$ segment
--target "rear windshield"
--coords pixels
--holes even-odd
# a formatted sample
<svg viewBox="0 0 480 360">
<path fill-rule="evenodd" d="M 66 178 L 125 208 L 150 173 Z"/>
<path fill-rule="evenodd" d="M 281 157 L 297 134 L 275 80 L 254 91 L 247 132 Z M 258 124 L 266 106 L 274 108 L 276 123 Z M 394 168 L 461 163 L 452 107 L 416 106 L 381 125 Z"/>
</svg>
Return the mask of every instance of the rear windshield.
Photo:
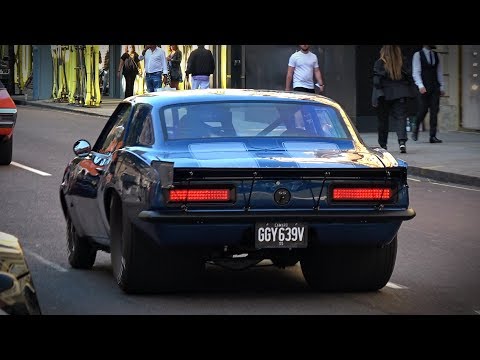
<svg viewBox="0 0 480 360">
<path fill-rule="evenodd" d="M 331 138 L 351 138 L 343 119 L 337 110 L 331 106 L 317 103 L 255 102 L 226 102 L 194 103 L 169 106 L 160 109 L 160 117 L 167 140 L 227 137 L 298 137 Z"/>
</svg>

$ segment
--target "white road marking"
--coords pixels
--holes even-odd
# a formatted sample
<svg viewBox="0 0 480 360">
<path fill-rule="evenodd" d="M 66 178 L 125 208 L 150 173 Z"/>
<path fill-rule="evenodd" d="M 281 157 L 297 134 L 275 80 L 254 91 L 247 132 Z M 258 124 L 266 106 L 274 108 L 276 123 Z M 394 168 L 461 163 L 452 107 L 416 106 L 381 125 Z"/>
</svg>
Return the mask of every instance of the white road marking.
<svg viewBox="0 0 480 360">
<path fill-rule="evenodd" d="M 34 257 L 42 263 L 60 272 L 67 272 L 68 270 L 59 265 L 44 258 L 38 254 L 32 251 L 28 250 L 24 250 L 24 252 Z"/>
<path fill-rule="evenodd" d="M 467 188 L 465 187 L 452 185 L 439 183 L 435 182 L 429 182 L 432 184 L 443 186 L 456 188 L 466 190 L 475 191 L 480 192 L 480 190 L 478 189 Z"/>
<path fill-rule="evenodd" d="M 408 177 L 407 178 L 408 180 L 413 181 L 421 182 L 421 180 Z"/>
<path fill-rule="evenodd" d="M 12 165 L 16 166 L 25 170 L 27 170 L 42 176 L 51 176 L 51 174 L 35 169 L 19 163 L 15 162 L 12 161 L 11 164 Z"/>
<path fill-rule="evenodd" d="M 432 169 L 445 167 L 442 165 L 436 165 L 434 166 L 425 166 L 422 168 L 428 169 Z"/>
<path fill-rule="evenodd" d="M 407 287 L 402 285 L 396 284 L 392 282 L 389 282 L 385 285 L 388 287 L 394 289 L 408 289 Z"/>
</svg>

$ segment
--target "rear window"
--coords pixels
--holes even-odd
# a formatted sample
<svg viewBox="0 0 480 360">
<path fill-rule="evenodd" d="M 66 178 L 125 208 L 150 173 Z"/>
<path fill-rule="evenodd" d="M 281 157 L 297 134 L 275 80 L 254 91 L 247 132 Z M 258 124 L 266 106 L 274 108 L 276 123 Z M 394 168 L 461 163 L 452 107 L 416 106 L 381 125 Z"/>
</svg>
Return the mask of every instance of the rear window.
<svg viewBox="0 0 480 360">
<path fill-rule="evenodd" d="M 343 119 L 336 109 L 331 106 L 317 103 L 271 102 L 213 102 L 209 103 L 192 103 L 165 107 L 160 109 L 160 117 L 167 140 L 184 139 L 241 137 L 292 137 L 337 138 L 350 138 Z"/>
</svg>

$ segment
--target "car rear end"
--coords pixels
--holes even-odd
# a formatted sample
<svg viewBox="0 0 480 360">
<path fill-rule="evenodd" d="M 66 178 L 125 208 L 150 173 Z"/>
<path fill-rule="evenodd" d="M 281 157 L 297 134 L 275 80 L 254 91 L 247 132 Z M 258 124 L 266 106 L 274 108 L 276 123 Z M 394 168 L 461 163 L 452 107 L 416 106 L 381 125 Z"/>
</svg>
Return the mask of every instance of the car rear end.
<svg viewBox="0 0 480 360">
<path fill-rule="evenodd" d="M 160 116 L 163 126 L 164 138 L 154 151 L 139 153 L 154 170 L 151 174 L 147 208 L 128 208 L 130 221 L 160 249 L 178 254 L 187 251 L 213 263 L 232 268 L 248 267 L 268 258 L 279 267 L 291 266 L 300 261 L 306 280 L 314 288 L 324 290 L 370 290 L 382 288 L 390 277 L 395 261 L 398 231 L 403 221 L 413 218 L 416 214 L 409 206 L 406 163 L 396 161 L 388 152 L 366 148 L 341 108 L 329 101 L 319 103 L 282 101 L 265 104 L 228 102 L 228 112 L 216 108 L 217 104 L 209 104 L 209 111 L 198 112 L 188 120 L 189 110 L 183 111 L 183 117 L 165 113 Z M 207 119 L 201 125 L 194 123 L 203 116 Z M 210 117 L 218 111 L 221 115 L 220 120 Z M 284 121 L 292 118 L 291 126 Z M 272 117 L 271 107 L 277 110 Z"/>
<path fill-rule="evenodd" d="M 15 103 L 6 89 L 0 81 L 0 165 L 9 165 L 12 159 L 13 145 L 13 134 L 17 116 L 17 109 Z"/>
<path fill-rule="evenodd" d="M 244 252 L 271 249 L 305 249 L 312 242 L 327 245 L 379 246 L 391 242 L 402 222 L 411 218 L 414 213 L 408 206 L 408 195 L 405 167 L 393 170 L 373 169 L 322 169 L 219 169 L 175 169 L 171 188 L 159 188 L 151 204 L 151 209 L 139 213 L 139 219 L 151 224 L 150 234 L 160 245 L 201 247 L 213 252 L 227 248 L 231 251 Z"/>
</svg>

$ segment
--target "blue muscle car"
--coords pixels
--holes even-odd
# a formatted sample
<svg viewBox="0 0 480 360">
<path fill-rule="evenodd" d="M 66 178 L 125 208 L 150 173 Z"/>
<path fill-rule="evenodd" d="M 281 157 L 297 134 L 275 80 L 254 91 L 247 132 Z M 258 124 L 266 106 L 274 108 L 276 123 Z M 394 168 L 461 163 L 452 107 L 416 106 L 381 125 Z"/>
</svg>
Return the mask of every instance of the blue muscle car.
<svg viewBox="0 0 480 360">
<path fill-rule="evenodd" d="M 324 291 L 367 291 L 381 289 L 388 281 L 395 265 L 398 231 L 402 222 L 415 217 L 415 211 L 409 207 L 406 163 L 396 159 L 383 148 L 367 148 L 343 108 L 331 99 L 314 94 L 258 90 L 210 89 L 154 93 L 127 98 L 118 105 L 93 147 L 83 138 L 74 144 L 75 157 L 66 168 L 60 188 L 60 200 L 66 220 L 69 263 L 75 268 L 92 268 L 98 250 L 110 252 L 114 277 L 122 289 L 128 293 L 177 291 L 197 284 L 207 262 L 236 269 L 249 268 L 268 258 L 281 269 L 300 262 L 305 279 L 312 289 Z"/>
</svg>

